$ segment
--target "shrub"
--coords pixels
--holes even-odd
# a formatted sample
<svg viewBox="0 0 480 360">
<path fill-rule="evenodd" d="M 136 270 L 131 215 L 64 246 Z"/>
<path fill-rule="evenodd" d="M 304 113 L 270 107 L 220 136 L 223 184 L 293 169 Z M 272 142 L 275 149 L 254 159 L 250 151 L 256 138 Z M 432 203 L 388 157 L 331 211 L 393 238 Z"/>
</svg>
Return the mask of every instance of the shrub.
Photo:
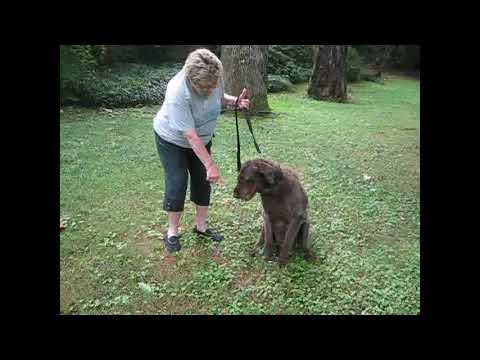
<svg viewBox="0 0 480 360">
<path fill-rule="evenodd" d="M 310 45 L 271 45 L 269 48 L 269 52 L 274 58 L 280 54 L 281 54 L 283 59 L 288 61 L 292 61 L 298 66 L 306 68 L 311 68 L 313 64 L 313 47 Z"/>
<path fill-rule="evenodd" d="M 99 58 L 101 53 L 94 46 L 88 45 L 60 45 L 60 98 L 66 101 L 75 101 L 76 99 L 75 94 L 81 92 L 85 84 L 94 80 L 96 69 L 98 65 L 97 55 Z"/>
<path fill-rule="evenodd" d="M 290 45 L 273 45 L 269 47 L 267 69 L 268 75 L 275 75 L 285 77 L 289 79 L 289 81 L 295 84 L 308 81 L 311 74 L 312 66 L 312 50 L 310 46 L 298 45 L 294 46 Z"/>
<path fill-rule="evenodd" d="M 357 50 L 350 46 L 347 52 L 346 63 L 346 76 L 347 82 L 355 82 L 359 80 L 361 71 L 362 64 L 362 60 Z"/>
<path fill-rule="evenodd" d="M 312 72 L 312 68 L 304 68 L 296 66 L 292 67 L 288 67 L 288 76 L 290 80 L 293 84 L 295 84 L 303 82 L 308 82 Z"/>
<path fill-rule="evenodd" d="M 354 49 L 357 53 L 363 60 L 364 61 L 368 60 L 369 52 L 369 46 L 367 45 L 353 45 L 349 47 L 349 52 L 350 50 L 350 49 Z"/>
<path fill-rule="evenodd" d="M 420 46 L 414 45 L 399 45 L 392 53 L 390 61 L 390 64 L 396 67 L 404 69 L 420 69 Z"/>
<path fill-rule="evenodd" d="M 75 101 L 73 103 L 77 105 L 90 106 L 127 107 L 141 105 L 160 104 L 163 100 L 168 82 L 181 68 L 183 64 L 163 64 L 159 66 L 152 66 L 143 64 L 127 63 L 119 63 L 103 69 L 96 72 L 95 77 L 92 81 L 83 82 L 82 87 L 75 92 Z M 71 104 L 72 102 L 65 101 L 65 104 Z"/>
<path fill-rule="evenodd" d="M 292 85 L 288 79 L 284 77 L 277 75 L 268 75 L 268 92 L 273 93 L 289 90 Z"/>
</svg>

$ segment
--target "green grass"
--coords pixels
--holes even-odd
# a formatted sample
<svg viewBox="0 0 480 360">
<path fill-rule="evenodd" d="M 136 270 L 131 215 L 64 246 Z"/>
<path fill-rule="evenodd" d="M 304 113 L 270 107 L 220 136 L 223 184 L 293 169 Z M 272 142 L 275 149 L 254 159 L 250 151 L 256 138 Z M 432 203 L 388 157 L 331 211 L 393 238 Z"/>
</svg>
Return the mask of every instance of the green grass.
<svg viewBox="0 0 480 360">
<path fill-rule="evenodd" d="M 164 186 L 163 173 L 154 143 L 152 120 L 159 106 L 115 110 L 111 113 L 92 109 L 64 108 L 60 116 L 61 136 L 61 189 L 60 208 L 67 227 L 60 234 L 60 306 L 62 314 L 418 314 L 420 310 L 419 124 L 420 120 L 419 81 L 399 76 L 389 76 L 385 84 L 359 83 L 351 86 L 352 103 L 346 104 L 319 102 L 305 97 L 305 85 L 294 86 L 294 92 L 271 95 L 268 100 L 276 116 L 254 119 L 254 131 L 264 156 L 289 165 L 296 169 L 308 193 L 314 251 L 319 259 L 311 264 L 294 252 L 286 268 L 279 268 L 277 263 L 265 262 L 261 257 L 251 258 L 248 254 L 259 236 L 261 223 L 261 205 L 258 196 L 246 203 L 233 198 L 232 194 L 236 181 L 236 140 L 234 119 L 230 113 L 220 117 L 213 148 L 214 158 L 221 170 L 226 186 L 213 194 L 209 222 L 226 236 L 220 245 L 196 238 L 190 233 L 194 220 L 194 207 L 188 201 L 182 221 L 182 251 L 169 256 L 160 241 L 168 223 L 161 207 Z M 257 157 L 247 126 L 241 122 L 242 161 Z"/>
</svg>

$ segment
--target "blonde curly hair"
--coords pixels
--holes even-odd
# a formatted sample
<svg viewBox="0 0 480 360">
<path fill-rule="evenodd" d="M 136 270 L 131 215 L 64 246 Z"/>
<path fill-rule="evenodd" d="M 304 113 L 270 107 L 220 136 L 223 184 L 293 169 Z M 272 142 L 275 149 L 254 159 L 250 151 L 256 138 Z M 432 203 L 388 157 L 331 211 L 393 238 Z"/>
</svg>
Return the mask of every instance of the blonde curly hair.
<svg viewBox="0 0 480 360">
<path fill-rule="evenodd" d="M 197 49 L 189 54 L 185 62 L 184 68 L 186 76 L 198 89 L 207 90 L 215 88 L 223 75 L 223 67 L 221 62 L 216 55 L 207 49 Z"/>
</svg>

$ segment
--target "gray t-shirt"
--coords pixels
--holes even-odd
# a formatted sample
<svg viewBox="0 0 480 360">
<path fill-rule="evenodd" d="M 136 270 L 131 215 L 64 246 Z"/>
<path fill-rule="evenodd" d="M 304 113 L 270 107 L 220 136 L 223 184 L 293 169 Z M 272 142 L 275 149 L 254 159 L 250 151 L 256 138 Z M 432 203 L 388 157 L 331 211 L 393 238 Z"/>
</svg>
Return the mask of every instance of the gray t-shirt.
<svg viewBox="0 0 480 360">
<path fill-rule="evenodd" d="M 169 142 L 185 148 L 192 148 L 184 136 L 184 132 L 190 129 L 195 129 L 202 142 L 206 145 L 211 140 L 216 124 L 217 119 L 220 115 L 222 99 L 224 94 L 224 84 L 222 79 L 209 96 L 198 95 L 191 87 L 189 80 L 186 78 L 184 68 L 168 82 L 164 101 L 159 111 L 155 117 L 153 123 L 154 130 L 160 137 Z"/>
</svg>

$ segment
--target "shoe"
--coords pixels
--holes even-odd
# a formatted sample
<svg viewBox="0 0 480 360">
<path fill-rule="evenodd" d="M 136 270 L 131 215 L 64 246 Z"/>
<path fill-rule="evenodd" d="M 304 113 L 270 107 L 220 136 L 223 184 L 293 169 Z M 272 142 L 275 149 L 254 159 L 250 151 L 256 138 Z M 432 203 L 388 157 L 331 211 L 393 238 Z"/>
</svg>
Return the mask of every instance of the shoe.
<svg viewBox="0 0 480 360">
<path fill-rule="evenodd" d="M 209 229 L 208 229 L 204 232 L 199 231 L 196 226 L 193 229 L 193 233 L 197 234 L 198 235 L 208 237 L 212 239 L 213 241 L 218 242 L 222 241 L 223 240 L 223 236 Z"/>
<path fill-rule="evenodd" d="M 168 237 L 168 234 L 165 234 L 164 239 L 163 238 L 166 247 L 167 249 L 170 253 L 178 251 L 181 249 L 181 245 L 179 239 L 181 238 L 178 236 L 172 236 Z"/>
</svg>

